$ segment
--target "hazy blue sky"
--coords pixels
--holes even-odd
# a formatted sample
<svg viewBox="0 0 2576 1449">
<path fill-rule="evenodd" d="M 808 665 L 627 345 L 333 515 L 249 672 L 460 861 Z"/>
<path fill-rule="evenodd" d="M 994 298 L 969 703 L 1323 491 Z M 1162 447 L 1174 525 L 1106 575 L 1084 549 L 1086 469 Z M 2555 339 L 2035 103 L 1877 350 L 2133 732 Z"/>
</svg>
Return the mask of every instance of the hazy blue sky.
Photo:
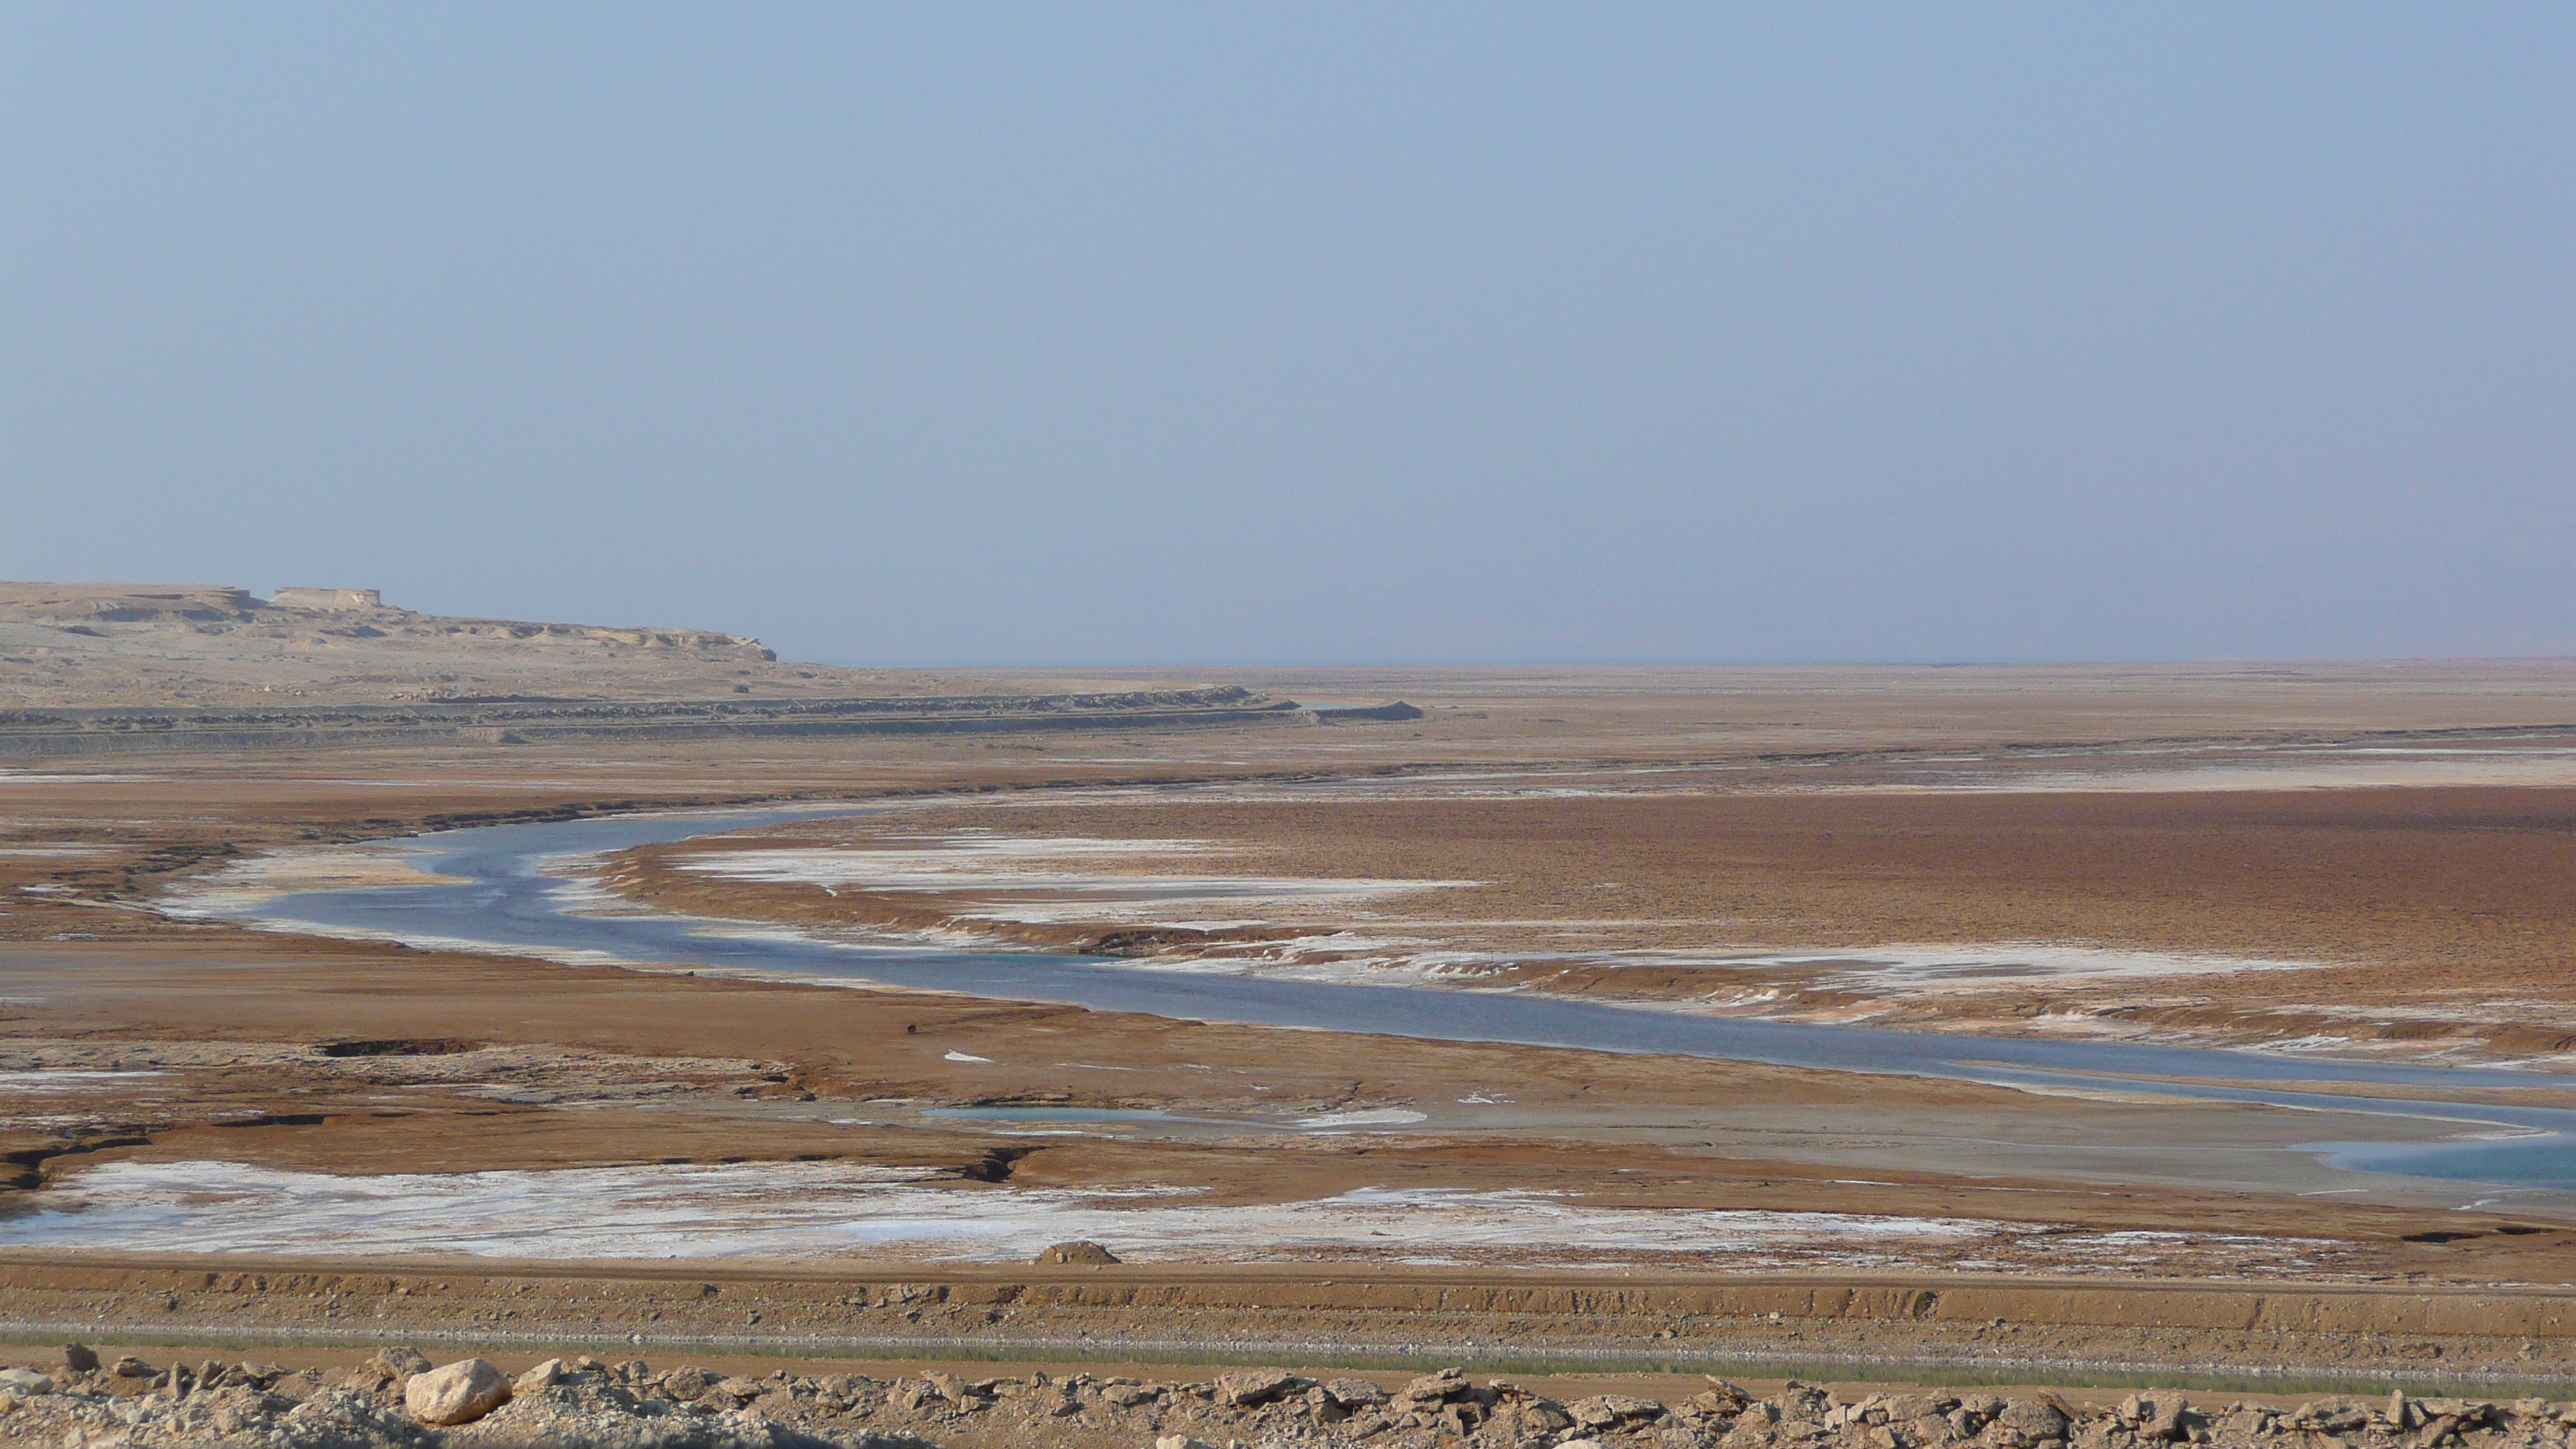
<svg viewBox="0 0 2576 1449">
<path fill-rule="evenodd" d="M 76 5 L 0 13 L 0 577 L 372 585 L 425 610 L 756 631 L 794 657 L 897 662 L 2043 658 L 2576 651 L 2576 5 L 1270 6 Z"/>
</svg>

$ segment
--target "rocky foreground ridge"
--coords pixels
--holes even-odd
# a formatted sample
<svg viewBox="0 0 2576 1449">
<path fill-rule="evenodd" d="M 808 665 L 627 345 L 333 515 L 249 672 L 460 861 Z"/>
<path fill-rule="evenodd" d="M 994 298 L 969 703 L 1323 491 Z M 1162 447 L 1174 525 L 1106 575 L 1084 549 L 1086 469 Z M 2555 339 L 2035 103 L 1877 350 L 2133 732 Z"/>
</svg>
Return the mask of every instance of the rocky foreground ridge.
<svg viewBox="0 0 2576 1449">
<path fill-rule="evenodd" d="M 972 1379 L 936 1372 L 888 1381 L 855 1374 L 728 1376 L 688 1365 L 657 1371 L 643 1360 L 549 1359 L 512 1380 L 480 1358 L 436 1366 L 413 1349 L 386 1349 L 360 1368 L 320 1371 L 252 1362 L 157 1366 L 128 1356 L 109 1365 L 75 1344 L 54 1367 L 0 1369 L 0 1438 L 82 1449 L 113 1445 L 306 1446 L 600 1446 L 604 1449 L 788 1449 L 792 1446 L 1135 1445 L 1139 1449 L 1261 1449 L 1265 1446 L 1367 1446 L 1372 1449 L 1892 1449 L 1961 1444 L 1988 1449 L 2134 1449 L 2165 1444 L 2262 1445 L 2291 1449 L 2476 1449 L 2567 1445 L 2576 1405 L 2392 1396 L 2383 1402 L 2327 1396 L 2296 1407 L 2194 1404 L 2179 1393 L 2142 1392 L 2110 1407 L 2080 1407 L 2053 1393 L 2007 1399 L 1979 1392 L 1872 1395 L 1850 1402 L 1796 1381 L 1768 1399 L 1712 1377 L 1706 1390 L 1672 1403 L 1614 1394 L 1557 1402 L 1502 1379 L 1479 1382 L 1452 1368 L 1391 1388 L 1359 1376 L 1319 1380 L 1269 1369 L 1226 1373 L 1207 1383 L 1151 1383 L 1086 1374 Z"/>
</svg>

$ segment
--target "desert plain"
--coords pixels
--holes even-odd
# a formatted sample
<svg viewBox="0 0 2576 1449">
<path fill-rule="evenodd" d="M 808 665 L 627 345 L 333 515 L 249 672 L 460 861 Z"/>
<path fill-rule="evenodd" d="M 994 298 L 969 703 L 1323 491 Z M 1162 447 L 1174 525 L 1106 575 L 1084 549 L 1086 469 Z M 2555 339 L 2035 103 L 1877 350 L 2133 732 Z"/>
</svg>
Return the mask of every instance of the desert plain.
<svg viewBox="0 0 2576 1449">
<path fill-rule="evenodd" d="M 684 1358 L 750 1384 L 764 1363 L 839 1402 L 909 1400 L 897 1430 L 938 1442 L 1143 1442 L 1287 1404 L 1259 1432 L 1349 1442 L 1705 1442 L 1885 1428 L 1805 1402 L 1786 1379 L 2057 1384 L 2070 1412 L 2154 1382 L 2539 1393 L 2575 1374 L 2576 1074 L 2576 662 L 2495 660 L 2105 666 L 1240 669 L 930 674 L 799 665 L 733 633 L 436 619 L 350 593 L 274 601 L 209 587 L 13 585 L 0 589 L 0 1132 L 12 1175 L 0 1228 L 0 1322 L 25 1346 L 80 1340 L 170 1363 L 286 1359 L 399 1398 L 402 1343 L 520 1366 L 596 1353 L 561 1382 L 649 1397 Z M 1140 1366 L 1306 1377 L 1147 1425 L 1117 1400 Z M 2334 1427 L 2289 1399 L 2264 1433 L 2415 1435 L 2440 1415 Z M 2047 1442 L 2047 1425 L 1964 1408 L 1950 1391 L 1952 1437 Z M 1656 1412 L 1503 1415 L 1514 1397 L 1655 1399 Z M 1703 1373 L 1736 1376 L 1774 1409 L 1683 1412 Z M 2191 1423 L 2072 1413 L 2053 1432 L 2190 1437 Z M 1519 1388 L 1400 1391 L 1445 1363 L 1517 1373 Z M 101 1403 L 228 1378 L 97 1371 Z M 2549 1416 L 2453 1414 L 2443 1434 L 2536 1435 Z M 525 838 L 486 878 L 444 851 Z M 1325 1388 L 1371 1374 L 1412 1417 Z"/>
</svg>

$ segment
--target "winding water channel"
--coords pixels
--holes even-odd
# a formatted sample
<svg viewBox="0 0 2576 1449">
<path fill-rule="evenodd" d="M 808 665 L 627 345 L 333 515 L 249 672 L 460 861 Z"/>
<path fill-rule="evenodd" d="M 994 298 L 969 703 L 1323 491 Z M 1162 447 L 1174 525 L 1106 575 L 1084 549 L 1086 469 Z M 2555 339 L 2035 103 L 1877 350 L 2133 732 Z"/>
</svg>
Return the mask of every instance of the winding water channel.
<svg viewBox="0 0 2576 1449">
<path fill-rule="evenodd" d="M 2465 1089 L 2576 1088 L 2576 1076 L 2085 1040 L 1977 1037 L 1709 1016 L 1510 992 L 1332 983 L 1153 969 L 1107 960 L 1028 953 L 917 950 L 847 944 L 688 918 L 646 914 L 583 914 L 581 893 L 544 869 L 548 861 L 816 816 L 801 811 L 624 817 L 467 829 L 416 838 L 416 864 L 447 881 L 282 895 L 250 911 L 276 928 L 350 932 L 806 978 L 837 979 L 1191 1020 L 1363 1032 L 1431 1039 L 1649 1053 L 2045 1088 L 2092 1088 L 2166 1098 L 2258 1103 L 2498 1125 L 2472 1140 L 2335 1144 L 2329 1160 L 2346 1169 L 2529 1187 L 2576 1188 L 2576 1109 L 2337 1094 L 2331 1087 Z"/>
</svg>

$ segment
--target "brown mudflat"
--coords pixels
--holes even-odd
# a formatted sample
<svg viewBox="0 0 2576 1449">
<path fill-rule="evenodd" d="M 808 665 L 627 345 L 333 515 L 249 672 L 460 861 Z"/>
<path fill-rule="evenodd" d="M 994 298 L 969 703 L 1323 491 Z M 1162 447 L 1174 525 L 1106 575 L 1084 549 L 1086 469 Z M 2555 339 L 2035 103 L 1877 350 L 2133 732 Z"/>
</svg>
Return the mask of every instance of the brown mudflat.
<svg viewBox="0 0 2576 1449">
<path fill-rule="evenodd" d="M 2526 1058 L 2576 1049 L 2576 822 L 2576 788 L 2441 785 L 2344 789 L 2143 791 L 1883 790 L 1324 800 L 1228 795 L 927 808 L 853 821 L 816 821 L 632 852 L 608 878 L 627 894 L 682 912 L 894 929 L 959 926 L 1023 945 L 1074 949 L 1109 941 L 1130 954 L 1274 956 L 1265 943 L 1343 931 L 1493 959 L 1447 969 L 1474 982 L 1611 998 L 1729 1002 L 1763 992 L 1762 1013 L 2017 1032 L 2036 1019 L 2245 1042 L 2321 1037 Z M 1027 892 L 867 888 L 863 874 L 828 886 L 706 873 L 730 851 L 812 850 L 864 865 L 871 848 L 958 833 L 1137 843 L 1135 854 L 1091 858 L 1105 878 L 1088 913 L 1078 896 L 1048 895 L 1039 922 L 1012 918 Z M 1122 900 L 1107 874 L 1425 881 L 1425 888 L 1338 902 L 1282 900 L 1267 926 L 1182 931 Z M 2142 962 L 2103 976 L 1881 980 L 1834 962 L 1892 944 L 1976 948 L 2035 942 L 2184 957 L 2246 958 L 2248 970 L 2206 960 L 2166 976 Z M 1797 953 L 1822 964 L 1734 963 L 1728 955 Z"/>
<path fill-rule="evenodd" d="M 968 1195 L 1183 1188 L 1211 1207 L 1306 1204 L 1369 1188 L 1548 1194 L 1583 1209 L 1852 1215 L 1848 1251 L 1889 1251 L 1868 1223 L 1941 1218 L 2016 1226 L 1970 1247 L 1907 1246 L 1922 1272 L 2117 1280 L 2125 1270 L 2236 1292 L 2229 1280 L 2367 1286 L 2571 1282 L 2570 1235 L 2546 1195 L 2482 1203 L 2475 1188 L 2340 1176 L 2280 1147 L 2327 1129 L 2265 1108 L 2046 1097 L 1976 1086 L 1677 1059 L 1240 1028 L 927 994 L 737 980 L 260 933 L 161 913 L 174 900 L 368 841 L 455 823 L 787 799 L 898 807 L 899 814 L 706 846 L 859 848 L 883 833 L 1210 842 L 1189 859 L 1110 858 L 1126 872 L 1476 883 L 1252 912 L 1232 950 L 1323 930 L 1412 937 L 1475 958 L 1466 981 L 1683 1005 L 1759 986 L 1777 1014 L 1888 1019 L 1974 1032 L 2086 1027 L 2236 1041 L 2325 1035 L 2431 1053 L 2543 1056 L 2576 1033 L 2568 976 L 2571 665 L 2533 664 L 2080 670 L 1432 671 L 1220 678 L 1292 698 L 1413 700 L 1420 721 L 1011 736 L 433 746 L 55 763 L 0 777 L 0 1103 L 30 1209 L 68 1197 L 98 1168 L 215 1162 L 334 1175 L 815 1162 L 913 1169 Z M 1671 956 L 2032 943 L 2132 954 L 2296 960 L 2298 968 L 1898 985 L 1819 967 L 1710 968 Z M 957 902 L 724 879 L 679 868 L 668 850 L 601 867 L 666 908 L 857 929 L 960 924 Z M 1733 1259 L 1524 1252 L 1502 1245 L 1474 1268 L 1610 1286 L 1659 1272 L 1722 1285 Z M 973 1103 L 1145 1108 L 1220 1125 L 1023 1127 L 930 1115 Z M 1289 1275 L 1453 1272 L 1266 1242 L 1192 1261 Z M 2523 1341 L 2394 1321 L 2355 1330 L 2520 1363 Z M 1226 1122 L 1359 1112 L 1422 1114 L 1337 1132 L 1238 1132 Z M 895 1283 L 924 1276 L 898 1246 L 855 1250 L 832 1272 Z M 997 935 L 1103 930 L 1102 922 L 962 922 Z M 2116 1233 L 2137 1255 L 2073 1261 L 2059 1244 Z M 1791 1254 L 1800 1273 L 1849 1271 L 1814 1243 Z M 1142 1283 L 1200 1271 L 1179 1260 L 1122 1267 Z M 1229 1310 L 1212 1287 L 1193 1322 L 1220 1336 Z M 2209 1163 L 2252 1146 L 2264 1165 L 2213 1177 Z M 1769 1331 L 1759 1319 L 1711 1313 L 1712 1333 Z M 549 1297 L 512 1305 L 542 1330 Z M 1820 1357 L 1857 1347 L 1819 1326 Z M 2034 1287 L 2030 1323 L 2063 1296 Z M 2116 1324 L 2067 1327 L 2111 1345 Z"/>
</svg>

